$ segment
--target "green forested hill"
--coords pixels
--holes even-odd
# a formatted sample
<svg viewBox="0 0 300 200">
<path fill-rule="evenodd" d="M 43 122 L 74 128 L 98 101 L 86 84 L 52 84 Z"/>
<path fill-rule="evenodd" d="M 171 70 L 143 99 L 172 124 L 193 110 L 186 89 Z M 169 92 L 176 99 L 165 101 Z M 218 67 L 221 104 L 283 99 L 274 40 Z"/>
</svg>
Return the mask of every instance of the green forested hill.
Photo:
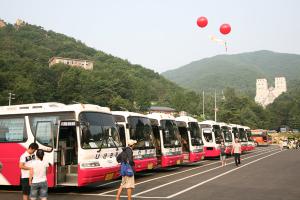
<svg viewBox="0 0 300 200">
<path fill-rule="evenodd" d="M 0 28 L 0 105 L 8 105 L 8 92 L 16 94 L 13 104 L 53 101 L 66 103 L 79 102 L 97 104 L 103 106 L 108 106 L 114 109 L 146 110 L 153 102 L 160 105 L 171 106 L 179 110 L 186 110 L 192 113 L 200 112 L 196 108 L 198 105 L 198 97 L 194 92 L 190 92 L 179 87 L 153 71 L 145 68 L 139 65 L 134 65 L 129 62 L 89 47 L 76 39 L 51 31 L 47 31 L 40 27 L 27 24 L 20 27 L 16 27 L 9 23 L 6 27 Z M 49 68 L 48 61 L 52 56 L 57 56 L 73 58 L 88 59 L 94 61 L 94 71 L 86 71 L 82 69 L 74 68 L 61 64 Z"/>
<path fill-rule="evenodd" d="M 15 93 L 15 98 L 11 103 L 16 104 L 55 101 L 69 104 L 75 102 L 90 103 L 109 107 L 115 110 L 126 109 L 133 111 L 145 111 L 153 102 L 157 105 L 170 106 L 179 111 L 184 110 L 201 120 L 204 116 L 202 116 L 202 96 L 180 87 L 151 70 L 146 69 L 139 65 L 133 65 L 127 61 L 88 47 L 80 41 L 52 31 L 47 31 L 40 27 L 27 24 L 19 27 L 10 24 L 0 29 L 0 105 L 8 105 L 8 92 Z M 289 125 L 294 128 L 300 128 L 299 81 L 295 81 L 288 85 L 289 92 L 281 96 L 271 105 L 264 109 L 255 103 L 253 98 L 236 91 L 234 88 L 243 89 L 255 88 L 255 78 L 266 73 L 268 78 L 273 79 L 275 75 L 286 75 L 288 79 L 298 79 L 299 55 L 280 54 L 264 51 L 230 56 L 218 56 L 192 63 L 186 68 L 180 68 L 181 77 L 189 77 L 187 83 L 193 83 L 195 77 L 203 82 L 195 84 L 199 86 L 196 90 L 202 87 L 206 89 L 218 87 L 223 89 L 228 86 L 224 91 L 224 97 L 219 92 L 217 98 L 218 115 L 217 120 L 226 122 L 246 125 L 252 128 L 277 128 L 283 124 Z M 94 60 L 94 71 L 89 71 L 60 64 L 49 68 L 48 61 L 54 56 Z M 205 98 L 205 119 L 214 119 L 214 97 L 207 92 Z M 194 70 L 204 69 L 198 75 Z M 262 54 L 270 60 L 263 59 Z"/>
<path fill-rule="evenodd" d="M 289 85 L 289 81 L 300 79 L 300 55 L 279 53 L 264 50 L 255 52 L 230 55 L 221 55 L 196 61 L 182 67 L 162 73 L 168 79 L 177 83 L 181 86 L 198 91 L 216 89 L 223 89 L 227 87 L 234 88 L 240 91 L 250 92 L 251 96 L 255 95 L 255 84 L 257 78 L 267 78 L 270 85 L 274 83 L 275 76 L 286 76 Z"/>
</svg>

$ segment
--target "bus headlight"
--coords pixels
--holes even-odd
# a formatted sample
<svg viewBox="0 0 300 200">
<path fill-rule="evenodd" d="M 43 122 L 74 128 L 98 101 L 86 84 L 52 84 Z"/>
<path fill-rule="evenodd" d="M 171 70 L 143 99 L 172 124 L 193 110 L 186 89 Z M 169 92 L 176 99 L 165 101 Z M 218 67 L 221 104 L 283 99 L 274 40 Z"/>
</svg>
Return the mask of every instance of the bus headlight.
<svg viewBox="0 0 300 200">
<path fill-rule="evenodd" d="M 95 161 L 96 162 L 91 162 L 81 163 L 81 167 L 85 168 L 92 167 L 100 167 L 100 163 Z"/>
</svg>

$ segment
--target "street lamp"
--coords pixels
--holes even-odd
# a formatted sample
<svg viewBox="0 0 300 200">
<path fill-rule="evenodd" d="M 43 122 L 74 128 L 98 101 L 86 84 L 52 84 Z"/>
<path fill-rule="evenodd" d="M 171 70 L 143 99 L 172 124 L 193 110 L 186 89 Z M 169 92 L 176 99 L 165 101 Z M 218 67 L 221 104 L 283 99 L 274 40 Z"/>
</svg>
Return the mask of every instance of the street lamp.
<svg viewBox="0 0 300 200">
<path fill-rule="evenodd" d="M 8 96 L 9 103 L 9 107 L 11 104 L 11 102 L 14 98 L 15 100 L 15 94 L 14 94 L 10 92 L 9 93 L 9 98 Z"/>
</svg>

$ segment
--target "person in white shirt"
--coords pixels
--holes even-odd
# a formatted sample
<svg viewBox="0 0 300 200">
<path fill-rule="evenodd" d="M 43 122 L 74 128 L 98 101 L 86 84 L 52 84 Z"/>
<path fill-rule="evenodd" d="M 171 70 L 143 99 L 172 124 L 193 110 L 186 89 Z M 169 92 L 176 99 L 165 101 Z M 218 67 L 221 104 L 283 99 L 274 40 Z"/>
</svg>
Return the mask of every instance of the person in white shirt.
<svg viewBox="0 0 300 200">
<path fill-rule="evenodd" d="M 49 167 L 49 163 L 43 161 L 44 153 L 45 152 L 41 149 L 38 149 L 36 153 L 37 159 L 31 163 L 31 168 L 30 172 L 29 183 L 31 186 L 30 196 L 31 200 L 35 200 L 39 198 L 42 200 L 47 200 L 48 194 L 48 187 L 46 174 L 47 172 L 47 167 Z"/>
<path fill-rule="evenodd" d="M 23 196 L 23 200 L 28 200 L 29 198 L 30 191 L 29 180 L 29 170 L 31 169 L 30 166 L 32 161 L 35 160 L 35 156 L 34 152 L 38 149 L 38 144 L 34 143 L 31 143 L 26 151 L 21 155 L 19 163 L 19 167 L 21 170 L 21 177 L 20 181 L 22 189 Z"/>
<path fill-rule="evenodd" d="M 236 166 L 237 166 L 242 163 L 240 161 L 241 149 L 241 145 L 238 138 L 236 138 L 235 140 L 235 144 L 234 142 L 231 154 L 234 154 L 235 162 Z"/>
</svg>

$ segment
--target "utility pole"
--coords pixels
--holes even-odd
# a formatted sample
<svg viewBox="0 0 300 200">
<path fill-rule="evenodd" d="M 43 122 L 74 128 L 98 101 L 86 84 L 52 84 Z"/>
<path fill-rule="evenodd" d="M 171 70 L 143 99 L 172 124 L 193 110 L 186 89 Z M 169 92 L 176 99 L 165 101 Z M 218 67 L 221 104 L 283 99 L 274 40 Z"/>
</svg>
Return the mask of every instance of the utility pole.
<svg viewBox="0 0 300 200">
<path fill-rule="evenodd" d="M 215 92 L 215 109 L 214 107 L 215 113 L 215 123 L 217 120 L 217 112 L 216 99 L 216 89 Z"/>
<path fill-rule="evenodd" d="M 14 98 L 15 100 L 15 94 L 14 94 L 10 92 L 9 93 L 9 98 L 8 96 L 9 103 L 9 107 L 11 104 L 11 102 Z"/>
<path fill-rule="evenodd" d="M 205 105 L 204 107 L 205 103 L 204 94 L 204 89 L 202 95 L 202 101 L 203 99 L 202 103 L 203 115 L 204 120 L 205 118 Z"/>
</svg>

